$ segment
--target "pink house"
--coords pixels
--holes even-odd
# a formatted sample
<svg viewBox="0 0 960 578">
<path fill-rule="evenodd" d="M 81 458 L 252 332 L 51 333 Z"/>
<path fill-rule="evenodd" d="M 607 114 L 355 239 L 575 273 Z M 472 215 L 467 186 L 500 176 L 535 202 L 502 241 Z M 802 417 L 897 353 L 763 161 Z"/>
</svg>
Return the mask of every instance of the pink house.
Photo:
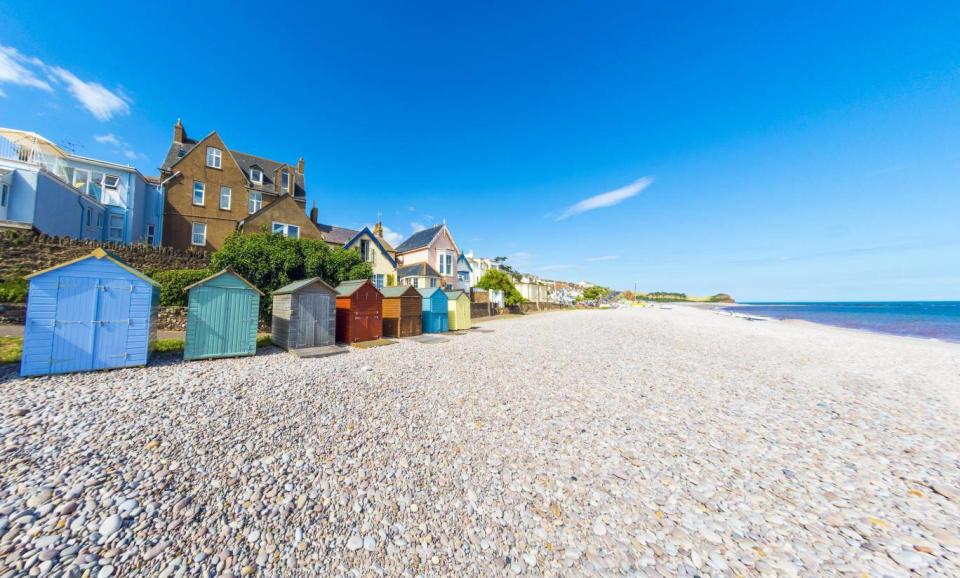
<svg viewBox="0 0 960 578">
<path fill-rule="evenodd" d="M 455 285 L 457 281 L 457 264 L 460 251 L 446 225 L 440 224 L 416 233 L 396 247 L 398 266 L 398 282 L 402 284 L 426 287 L 421 280 L 412 281 L 416 276 L 408 277 L 408 281 L 404 283 L 400 270 L 405 267 L 410 271 L 434 269 L 439 276 L 441 286 Z M 410 266 L 422 263 L 428 266 L 415 268 Z"/>
</svg>

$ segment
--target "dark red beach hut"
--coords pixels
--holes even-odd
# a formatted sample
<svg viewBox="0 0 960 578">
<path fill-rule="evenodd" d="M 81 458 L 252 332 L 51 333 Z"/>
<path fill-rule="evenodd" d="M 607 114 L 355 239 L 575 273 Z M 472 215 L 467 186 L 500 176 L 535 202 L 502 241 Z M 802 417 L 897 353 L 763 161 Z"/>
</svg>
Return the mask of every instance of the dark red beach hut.
<svg viewBox="0 0 960 578">
<path fill-rule="evenodd" d="M 337 341 L 350 344 L 358 342 L 380 339 L 383 334 L 382 311 L 382 295 L 369 280 L 353 280 L 341 283 L 337 288 L 338 296 L 336 300 L 336 335 Z"/>
</svg>

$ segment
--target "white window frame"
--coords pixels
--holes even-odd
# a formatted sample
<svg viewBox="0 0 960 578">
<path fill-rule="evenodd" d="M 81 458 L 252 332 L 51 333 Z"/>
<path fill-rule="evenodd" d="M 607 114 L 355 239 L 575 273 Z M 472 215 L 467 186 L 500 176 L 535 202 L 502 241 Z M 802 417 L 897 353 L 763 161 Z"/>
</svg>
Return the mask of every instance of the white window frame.
<svg viewBox="0 0 960 578">
<path fill-rule="evenodd" d="M 198 206 L 205 206 L 205 182 L 195 180 L 193 185 L 193 189 L 192 196 L 193 205 Z M 200 202 L 198 203 L 196 199 L 197 191 L 197 185 L 200 185 Z"/>
<path fill-rule="evenodd" d="M 385 276 L 382 274 L 375 274 L 373 277 L 374 286 L 378 289 L 383 289 L 385 281 Z"/>
<path fill-rule="evenodd" d="M 433 277 L 431 277 L 430 280 L 430 287 L 432 288 L 437 287 L 437 279 Z"/>
<path fill-rule="evenodd" d="M 207 227 L 206 223 L 192 223 L 191 230 L 191 244 L 195 246 L 206 246 L 206 231 Z M 197 227 L 201 227 L 200 238 L 200 242 L 197 242 L 197 235 L 198 237 Z"/>
<path fill-rule="evenodd" d="M 419 279 L 418 277 L 414 277 L 413 276 L 411 285 L 415 288 L 418 288 L 419 286 Z"/>
<path fill-rule="evenodd" d="M 248 194 L 248 214 L 254 214 L 262 208 L 263 199 L 262 198 L 262 193 L 255 191 L 250 191 Z"/>
<path fill-rule="evenodd" d="M 232 188 L 225 186 L 221 186 L 219 208 L 223 210 L 230 210 L 232 205 Z M 226 193 L 226 206 L 224 206 L 224 196 Z"/>
<path fill-rule="evenodd" d="M 112 190 L 116 190 L 119 188 L 120 178 L 118 175 L 105 174 L 103 178 L 103 188 Z"/>
<path fill-rule="evenodd" d="M 452 275 L 452 254 L 441 250 L 438 254 L 439 261 L 438 266 L 438 270 L 441 275 L 450 276 Z"/>
<path fill-rule="evenodd" d="M 252 183 L 263 185 L 263 170 L 255 168 L 250 168 L 250 179 Z"/>
<path fill-rule="evenodd" d="M 290 192 L 291 188 L 292 181 L 290 177 L 290 172 L 287 170 L 281 170 L 281 190 L 285 192 Z M 284 180 L 286 182 L 284 185 Z"/>
<path fill-rule="evenodd" d="M 123 215 L 115 214 L 110 214 L 108 221 L 108 240 L 113 241 L 118 241 L 122 242 L 123 238 Z M 119 227 L 115 227 L 119 230 L 119 236 L 113 236 L 112 233 L 115 228 L 113 225 L 114 223 L 114 219 L 119 219 L 120 225 Z"/>
<path fill-rule="evenodd" d="M 222 151 L 215 147 L 207 147 L 206 152 L 206 163 L 207 167 L 219 169 L 223 168 L 222 167 Z"/>
<path fill-rule="evenodd" d="M 299 239 L 300 237 L 300 227 L 295 225 L 273 221 L 271 229 L 272 232 L 281 234 L 286 237 L 290 238 Z M 296 235 L 291 235 L 291 230 L 295 230 Z"/>
</svg>

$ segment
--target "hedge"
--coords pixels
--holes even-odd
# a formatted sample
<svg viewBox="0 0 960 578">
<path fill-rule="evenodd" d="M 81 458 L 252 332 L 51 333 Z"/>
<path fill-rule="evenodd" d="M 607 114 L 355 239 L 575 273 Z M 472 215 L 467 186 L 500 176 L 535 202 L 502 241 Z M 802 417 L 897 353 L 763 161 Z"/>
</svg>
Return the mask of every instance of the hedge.
<svg viewBox="0 0 960 578">
<path fill-rule="evenodd" d="M 188 306 L 188 295 L 184 292 L 184 288 L 197 282 L 211 275 L 210 270 L 200 269 L 180 269 L 154 272 L 151 277 L 161 285 L 160 294 L 160 306 Z"/>
</svg>

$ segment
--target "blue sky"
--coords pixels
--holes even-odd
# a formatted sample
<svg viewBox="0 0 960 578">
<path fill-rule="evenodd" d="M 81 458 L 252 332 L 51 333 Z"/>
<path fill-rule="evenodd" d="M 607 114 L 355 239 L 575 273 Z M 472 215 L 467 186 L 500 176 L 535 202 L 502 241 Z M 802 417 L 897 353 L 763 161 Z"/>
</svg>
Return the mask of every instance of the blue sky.
<svg viewBox="0 0 960 578">
<path fill-rule="evenodd" d="M 204 2 L 172 14 L 150 5 L 93 3 L 62 18 L 49 18 L 48 4 L 2 0 L 0 6 L 0 126 L 34 130 L 85 155 L 132 164 L 155 175 L 178 117 L 193 136 L 217 130 L 231 148 L 290 162 L 305 156 L 309 196 L 325 221 L 348 227 L 371 223 L 381 211 L 386 225 L 400 236 L 445 218 L 462 248 L 488 256 L 506 255 L 516 268 L 550 278 L 589 280 L 616 287 L 707 294 L 724 291 L 744 300 L 960 299 L 960 4 L 847 2 L 788 6 L 754 3 L 351 2 L 310 7 Z"/>
</svg>

